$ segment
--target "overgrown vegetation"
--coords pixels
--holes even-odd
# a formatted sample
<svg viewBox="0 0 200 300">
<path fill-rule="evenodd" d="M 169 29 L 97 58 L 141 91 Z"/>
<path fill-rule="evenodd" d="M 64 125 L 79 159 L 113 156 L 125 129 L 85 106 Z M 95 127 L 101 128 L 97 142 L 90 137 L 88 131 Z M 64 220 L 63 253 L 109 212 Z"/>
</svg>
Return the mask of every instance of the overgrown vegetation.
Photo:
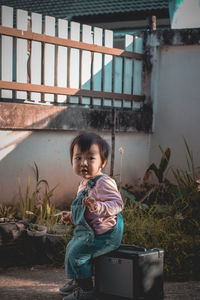
<svg viewBox="0 0 200 300">
<path fill-rule="evenodd" d="M 35 188 L 32 193 L 30 190 L 30 175 L 28 178 L 25 194 L 23 195 L 20 178 L 18 178 L 19 190 L 19 199 L 17 209 L 17 217 L 23 219 L 28 218 L 31 222 L 35 223 L 44 224 L 51 216 L 55 211 L 55 205 L 51 202 L 51 198 L 56 188 L 56 186 L 50 190 L 47 180 L 43 179 L 40 179 L 39 170 L 37 165 L 34 161 L 34 166 L 35 182 Z"/>
<path fill-rule="evenodd" d="M 187 166 L 186 170 L 180 169 L 175 169 L 169 166 L 171 151 L 168 147 L 165 151 L 160 147 L 162 155 L 159 165 L 152 163 L 147 170 L 141 183 L 130 186 L 127 185 L 121 188 L 121 174 L 119 185 L 125 205 L 123 213 L 125 223 L 123 239 L 122 243 L 129 244 L 136 244 L 148 248 L 163 248 L 165 252 L 164 269 L 164 275 L 167 280 L 200 280 L 200 275 L 199 271 L 200 263 L 200 183 L 198 169 L 194 164 L 194 160 L 193 155 L 185 139 L 186 157 Z M 47 181 L 40 178 L 37 164 L 34 169 L 36 181 L 35 189 L 32 193 L 30 190 L 30 178 L 29 176 L 24 195 L 19 180 L 19 204 L 17 208 L 7 207 L 4 205 L 0 205 L 0 218 L 7 220 L 15 217 L 23 219 L 28 219 L 30 223 L 37 223 L 46 225 L 50 233 L 56 232 L 56 227 L 60 222 L 60 212 L 51 201 L 55 188 L 50 189 Z M 73 226 L 70 226 L 64 235 L 64 240 L 54 240 L 54 245 L 49 244 L 48 251 L 48 257 L 50 262 L 56 265 L 62 265 L 64 260 L 66 245 L 72 237 L 73 231 Z M 173 178 L 171 181 L 167 178 L 166 174 L 171 174 Z M 155 176 L 152 184 L 151 176 Z M 122 156 L 121 158 L 121 170 L 122 168 Z"/>
<path fill-rule="evenodd" d="M 18 183 L 19 187 L 18 194 L 18 201 L 17 206 L 7 206 L 3 204 L 0 205 L 0 223 L 14 223 L 19 224 L 19 222 L 25 225 L 25 233 L 19 237 L 25 240 L 23 241 L 13 241 L 16 248 L 16 253 L 20 253 L 19 260 L 22 259 L 22 252 L 24 256 L 23 262 L 32 263 L 51 263 L 55 265 L 63 265 L 66 245 L 72 237 L 73 227 L 68 225 L 68 227 L 61 223 L 61 211 L 56 206 L 52 199 L 56 186 L 50 189 L 47 180 L 40 178 L 39 170 L 37 165 L 34 161 L 34 165 L 35 187 L 31 182 L 31 177 L 29 176 L 25 187 L 22 186 L 22 182 L 20 178 L 18 178 Z M 7 247 L 7 244 L 4 245 L 1 236 L 2 232 L 0 232 L 0 244 L 3 248 Z M 12 233 L 8 238 L 12 239 Z M 17 256 L 15 263 L 18 263 Z M 35 236 L 32 239 L 31 236 Z"/>
<path fill-rule="evenodd" d="M 16 208 L 12 206 L 7 206 L 4 204 L 0 204 L 0 222 L 11 221 L 15 219 L 16 212 Z"/>
<path fill-rule="evenodd" d="M 152 164 L 147 170 L 141 184 L 132 186 L 126 186 L 122 188 L 122 193 L 125 203 L 125 208 L 123 212 L 125 224 L 123 243 L 142 245 L 147 248 L 163 248 L 165 252 L 164 274 L 167 279 L 174 280 L 200 280 L 199 268 L 200 264 L 200 192 L 198 186 L 198 181 L 199 176 L 197 170 L 194 165 L 194 161 L 192 153 L 185 139 L 184 140 L 186 151 L 187 170 L 169 168 L 169 161 L 171 152 L 168 147 L 164 152 L 160 146 L 162 154 L 161 160 L 159 166 Z M 167 168 L 174 177 L 171 183 L 165 176 Z M 148 177 L 153 174 L 157 179 L 157 183 L 151 184 Z"/>
</svg>

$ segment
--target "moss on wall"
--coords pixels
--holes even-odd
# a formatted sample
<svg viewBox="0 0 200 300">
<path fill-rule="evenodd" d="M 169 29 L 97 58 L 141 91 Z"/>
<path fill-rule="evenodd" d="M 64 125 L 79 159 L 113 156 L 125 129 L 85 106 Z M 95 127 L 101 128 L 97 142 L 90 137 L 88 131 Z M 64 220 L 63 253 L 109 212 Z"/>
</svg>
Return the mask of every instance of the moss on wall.
<svg viewBox="0 0 200 300">
<path fill-rule="evenodd" d="M 99 130 L 112 130 L 112 108 L 86 108 L 78 106 L 77 107 L 55 106 L 46 106 L 26 104 L 16 103 L 0 103 L 0 108 L 2 112 L 2 116 L 0 122 L 0 128 L 5 129 L 39 130 L 90 130 L 94 129 Z M 150 132 L 152 124 L 152 111 L 151 106 L 144 105 L 140 110 L 116 109 L 116 131 L 139 131 Z"/>
</svg>

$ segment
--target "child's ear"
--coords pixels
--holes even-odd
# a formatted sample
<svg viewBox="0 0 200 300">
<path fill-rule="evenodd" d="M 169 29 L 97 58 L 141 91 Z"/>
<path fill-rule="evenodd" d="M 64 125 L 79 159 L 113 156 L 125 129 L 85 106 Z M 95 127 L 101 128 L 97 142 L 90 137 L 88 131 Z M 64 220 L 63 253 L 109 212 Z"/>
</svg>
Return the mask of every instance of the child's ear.
<svg viewBox="0 0 200 300">
<path fill-rule="evenodd" d="M 102 163 L 102 169 L 106 166 L 107 160 L 103 160 L 105 161 Z"/>
</svg>

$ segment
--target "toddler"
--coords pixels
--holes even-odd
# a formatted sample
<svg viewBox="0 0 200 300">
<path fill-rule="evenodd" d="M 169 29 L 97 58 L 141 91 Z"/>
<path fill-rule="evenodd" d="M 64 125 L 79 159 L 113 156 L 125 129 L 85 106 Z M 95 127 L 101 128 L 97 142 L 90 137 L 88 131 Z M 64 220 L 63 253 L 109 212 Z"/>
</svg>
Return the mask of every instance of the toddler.
<svg viewBox="0 0 200 300">
<path fill-rule="evenodd" d="M 115 181 L 107 175 L 103 174 L 102 170 L 105 166 L 109 155 L 109 146 L 105 140 L 95 133 L 81 133 L 73 139 L 70 148 L 71 161 L 74 172 L 82 178 L 78 190 L 76 199 L 72 203 L 70 212 L 64 211 L 62 214 L 62 221 L 66 224 L 75 224 L 74 235 L 68 244 L 66 249 L 65 266 L 67 278 L 71 279 L 65 286 L 60 288 L 60 292 L 65 295 L 64 300 L 83 299 L 93 299 L 95 292 L 92 279 L 92 259 L 98 256 L 109 252 L 118 248 L 121 242 L 123 231 L 123 219 L 120 213 L 123 208 L 123 202 Z"/>
</svg>

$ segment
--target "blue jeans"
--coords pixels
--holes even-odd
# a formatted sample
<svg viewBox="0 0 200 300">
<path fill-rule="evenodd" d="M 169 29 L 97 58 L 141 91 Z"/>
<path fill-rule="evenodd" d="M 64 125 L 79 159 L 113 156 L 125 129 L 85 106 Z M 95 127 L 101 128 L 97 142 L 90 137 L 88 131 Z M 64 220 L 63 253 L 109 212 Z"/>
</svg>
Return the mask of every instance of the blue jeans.
<svg viewBox="0 0 200 300">
<path fill-rule="evenodd" d="M 67 278 L 78 279 L 88 278 L 92 276 L 92 259 L 96 257 L 117 249 L 120 246 L 122 237 L 123 229 L 123 219 L 121 214 L 118 214 L 118 221 L 115 227 L 107 232 L 103 234 L 96 236 L 89 231 L 84 231 L 80 230 L 80 236 L 78 230 L 75 235 L 72 239 L 68 244 L 66 250 L 65 262 L 65 266 Z"/>
<path fill-rule="evenodd" d="M 117 249 L 121 243 L 123 232 L 123 218 L 121 214 L 117 214 L 117 224 L 111 229 L 105 233 L 99 235 L 95 235 L 93 229 L 89 226 L 84 217 L 85 208 L 82 204 L 82 199 L 87 196 L 87 191 L 83 191 L 78 194 L 72 205 L 72 215 L 74 222 L 76 225 L 73 238 L 68 244 L 66 249 L 65 262 L 65 267 L 67 278 L 74 279 L 81 279 L 88 278 L 92 276 L 92 259 L 96 257 Z M 94 180 L 96 179 L 91 179 L 88 183 L 92 182 L 92 186 L 94 186 Z"/>
</svg>

